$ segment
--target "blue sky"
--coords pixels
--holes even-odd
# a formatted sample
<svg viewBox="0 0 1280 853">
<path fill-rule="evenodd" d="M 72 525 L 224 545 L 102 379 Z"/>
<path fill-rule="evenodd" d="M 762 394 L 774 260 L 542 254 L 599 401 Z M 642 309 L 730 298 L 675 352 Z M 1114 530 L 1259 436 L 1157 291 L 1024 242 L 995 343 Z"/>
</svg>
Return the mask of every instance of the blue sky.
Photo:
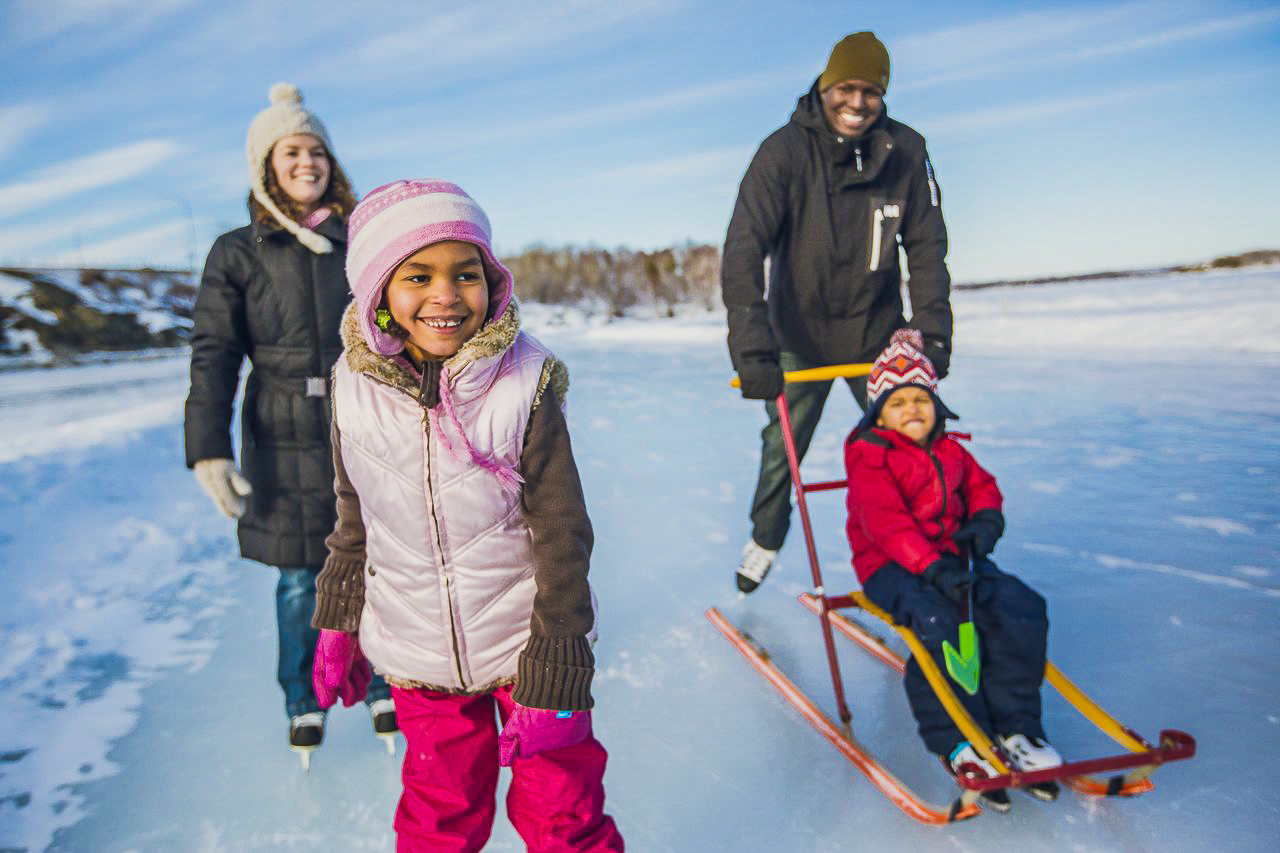
<svg viewBox="0 0 1280 853">
<path fill-rule="evenodd" d="M 872 28 L 888 46 L 893 64 L 887 109 L 926 136 L 941 185 L 951 240 L 950 265 L 957 281 L 1162 265 L 1280 244 L 1280 4 L 1251 2 L 1013 3 L 690 2 L 654 0 L 435 3 L 140 0 L 0 0 L 0 263 L 187 266 L 194 250 L 198 266 L 216 234 L 247 222 L 244 135 L 273 81 L 294 81 L 329 128 L 340 161 L 360 191 L 403 177 L 441 177 L 459 182 L 489 211 L 499 249 L 512 253 L 533 243 L 652 247 L 687 241 L 721 243 L 740 177 L 760 140 L 786 120 L 844 33 Z"/>
</svg>

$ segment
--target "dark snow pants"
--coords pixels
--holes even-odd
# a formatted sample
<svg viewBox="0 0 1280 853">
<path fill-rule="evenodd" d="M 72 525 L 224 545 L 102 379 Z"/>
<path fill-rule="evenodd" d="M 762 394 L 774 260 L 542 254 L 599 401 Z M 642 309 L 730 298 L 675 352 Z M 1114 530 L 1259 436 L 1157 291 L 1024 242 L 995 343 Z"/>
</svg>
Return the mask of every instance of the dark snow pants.
<svg viewBox="0 0 1280 853">
<path fill-rule="evenodd" d="M 762 448 L 759 475 L 751 509 L 752 537 L 757 544 L 769 550 L 778 550 L 782 545 L 789 529 L 791 513 L 791 478 L 776 403 L 771 399 L 765 405 L 769 420 L 762 433 Z M 803 460 L 815 432 L 834 380 L 820 382 L 787 383 L 785 392 L 798 458 Z M 780 365 L 785 372 L 823 366 L 809 362 L 792 353 L 783 351 L 780 355 Z M 845 380 L 860 408 L 866 409 L 866 377 L 856 377 Z"/>
<path fill-rule="evenodd" d="M 972 696 L 950 681 L 954 693 L 982 729 L 992 735 L 1017 733 L 1042 738 L 1040 689 L 1045 669 L 1048 624 L 1045 600 L 1021 580 L 998 569 L 990 560 L 978 559 L 975 564 L 977 578 L 974 590 L 973 621 L 978 631 L 981 660 L 979 692 Z M 958 605 L 919 576 L 892 562 L 875 571 L 862 586 L 870 601 L 890 613 L 897 623 L 911 628 L 946 675 L 941 643 L 948 641 L 956 647 L 960 613 Z M 925 746 L 932 752 L 947 757 L 957 744 L 965 740 L 926 681 L 918 663 L 912 658 L 908 663 L 904 680 L 907 696 Z"/>
</svg>

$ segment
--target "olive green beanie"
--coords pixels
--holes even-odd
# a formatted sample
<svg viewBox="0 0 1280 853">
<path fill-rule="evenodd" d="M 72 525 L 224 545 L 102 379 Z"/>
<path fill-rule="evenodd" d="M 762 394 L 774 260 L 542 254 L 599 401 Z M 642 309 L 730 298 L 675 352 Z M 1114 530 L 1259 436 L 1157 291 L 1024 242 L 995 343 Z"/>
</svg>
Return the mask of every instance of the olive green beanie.
<svg viewBox="0 0 1280 853">
<path fill-rule="evenodd" d="M 871 31 L 863 31 L 845 36 L 833 49 L 825 69 L 819 79 L 819 91 L 825 90 L 835 84 L 848 79 L 864 80 L 880 87 L 882 91 L 887 91 L 890 73 L 890 62 L 887 50 Z"/>
</svg>

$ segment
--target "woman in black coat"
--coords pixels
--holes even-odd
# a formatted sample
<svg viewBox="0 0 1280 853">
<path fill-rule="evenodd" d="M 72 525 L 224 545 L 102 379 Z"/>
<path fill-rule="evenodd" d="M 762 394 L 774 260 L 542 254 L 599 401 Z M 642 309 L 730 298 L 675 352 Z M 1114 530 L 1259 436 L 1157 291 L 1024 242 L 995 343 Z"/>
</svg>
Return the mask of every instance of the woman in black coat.
<svg viewBox="0 0 1280 853">
<path fill-rule="evenodd" d="M 271 106 L 259 113 L 248 129 L 247 150 L 251 188 L 249 199 L 250 224 L 219 236 L 205 265 L 194 312 L 190 392 L 185 409 L 186 459 L 221 512 L 237 520 L 241 555 L 280 569 L 276 598 L 279 635 L 279 677 L 290 722 L 290 745 L 304 757 L 323 739 L 324 719 L 310 685 L 316 635 L 310 624 L 315 598 L 315 578 L 328 553 L 323 541 L 336 521 L 328 387 L 331 370 L 342 348 L 339 336 L 340 319 L 350 298 L 345 275 L 346 218 L 356 203 L 350 184 L 336 161 L 323 123 L 303 107 L 301 94 L 290 84 L 277 84 L 270 89 Z M 376 733 L 390 735 L 396 728 L 386 683 L 378 678 L 368 692 Z M 246 356 L 251 364 L 241 414 L 241 466 L 234 465 L 230 428 L 241 366 Z"/>
</svg>

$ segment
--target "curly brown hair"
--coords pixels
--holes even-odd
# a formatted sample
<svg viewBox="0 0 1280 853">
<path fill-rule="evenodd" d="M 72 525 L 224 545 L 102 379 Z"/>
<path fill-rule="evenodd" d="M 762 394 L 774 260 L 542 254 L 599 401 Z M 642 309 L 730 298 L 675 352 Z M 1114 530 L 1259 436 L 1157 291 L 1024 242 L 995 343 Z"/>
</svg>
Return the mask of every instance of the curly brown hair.
<svg viewBox="0 0 1280 853">
<path fill-rule="evenodd" d="M 325 148 L 330 166 L 330 177 L 325 192 L 321 198 L 318 207 L 328 207 L 345 222 L 356 205 L 355 193 L 347 176 L 334 156 Z M 262 183 L 269 197 L 285 214 L 295 221 L 300 222 L 305 218 L 305 211 L 279 187 L 274 170 L 270 166 L 273 147 L 268 150 L 261 167 Z M 275 220 L 267 209 L 249 191 L 248 204 L 253 221 L 269 225 L 275 224 Z"/>
</svg>

